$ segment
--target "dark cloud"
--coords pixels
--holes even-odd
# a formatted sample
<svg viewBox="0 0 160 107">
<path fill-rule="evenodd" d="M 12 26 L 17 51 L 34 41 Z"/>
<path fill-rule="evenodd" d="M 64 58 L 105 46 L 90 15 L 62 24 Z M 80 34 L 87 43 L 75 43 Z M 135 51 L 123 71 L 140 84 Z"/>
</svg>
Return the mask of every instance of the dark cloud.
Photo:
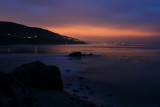
<svg viewBox="0 0 160 107">
<path fill-rule="evenodd" d="M 4 20 L 17 22 L 36 26 L 67 26 L 79 24 L 86 25 L 100 26 L 104 26 L 113 28 L 124 29 L 134 29 L 142 31 L 151 32 L 160 32 L 160 1 L 158 0 L 0 0 L 0 20 Z"/>
</svg>

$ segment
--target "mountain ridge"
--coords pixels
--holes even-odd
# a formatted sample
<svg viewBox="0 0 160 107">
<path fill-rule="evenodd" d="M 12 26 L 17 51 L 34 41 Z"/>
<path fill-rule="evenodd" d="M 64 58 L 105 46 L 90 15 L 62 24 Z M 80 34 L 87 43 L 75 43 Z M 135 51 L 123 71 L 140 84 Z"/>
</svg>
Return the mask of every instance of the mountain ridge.
<svg viewBox="0 0 160 107">
<path fill-rule="evenodd" d="M 71 37 L 65 36 L 63 36 L 57 33 L 55 33 L 46 29 L 41 28 L 37 27 L 30 27 L 22 24 L 18 24 L 14 22 L 0 21 L 0 44 L 67 44 L 65 43 L 72 44 L 85 44 L 85 42 Z"/>
</svg>

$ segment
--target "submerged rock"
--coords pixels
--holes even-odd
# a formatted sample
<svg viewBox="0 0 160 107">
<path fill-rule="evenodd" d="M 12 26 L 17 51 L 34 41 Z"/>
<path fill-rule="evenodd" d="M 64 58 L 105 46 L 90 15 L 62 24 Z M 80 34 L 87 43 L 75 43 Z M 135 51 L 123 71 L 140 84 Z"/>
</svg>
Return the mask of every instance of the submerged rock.
<svg viewBox="0 0 160 107">
<path fill-rule="evenodd" d="M 43 63 L 39 61 L 35 61 L 37 62 L 33 62 L 26 64 L 25 64 L 15 69 L 11 74 L 13 76 L 25 86 L 23 87 L 30 87 L 42 89 L 55 89 L 62 90 L 63 88 L 63 84 L 61 79 L 60 70 L 59 71 L 58 67 L 54 66 L 47 66 Z"/>
</svg>

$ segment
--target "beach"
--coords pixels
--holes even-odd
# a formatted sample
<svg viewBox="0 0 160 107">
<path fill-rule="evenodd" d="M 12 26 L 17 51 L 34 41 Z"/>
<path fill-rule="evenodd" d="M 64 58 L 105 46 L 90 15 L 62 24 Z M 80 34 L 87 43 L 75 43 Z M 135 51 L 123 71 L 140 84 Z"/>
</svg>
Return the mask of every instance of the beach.
<svg viewBox="0 0 160 107">
<path fill-rule="evenodd" d="M 17 67 L 23 64 L 38 60 L 48 65 L 53 65 L 58 66 L 61 72 L 61 76 L 65 90 L 72 91 L 74 96 L 79 96 L 84 99 L 93 101 L 97 106 L 116 107 L 159 107 L 160 103 L 159 102 L 160 78 L 159 80 L 160 72 L 160 49 L 156 47 L 141 46 L 119 46 L 102 44 L 98 45 L 88 44 L 90 45 L 37 45 L 39 46 L 28 45 L 0 46 L 0 71 L 5 72 L 5 73 L 10 72 Z M 93 53 L 93 56 L 72 57 L 68 57 L 67 54 L 78 51 L 79 51 L 85 54 Z"/>
</svg>

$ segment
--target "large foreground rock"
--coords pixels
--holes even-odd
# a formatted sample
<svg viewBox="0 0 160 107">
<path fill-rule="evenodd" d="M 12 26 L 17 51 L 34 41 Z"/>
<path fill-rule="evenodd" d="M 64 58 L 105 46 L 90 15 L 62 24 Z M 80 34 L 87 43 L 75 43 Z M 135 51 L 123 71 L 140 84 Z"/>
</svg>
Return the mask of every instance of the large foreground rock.
<svg viewBox="0 0 160 107">
<path fill-rule="evenodd" d="M 0 73 L 0 98 L 6 96 L 11 96 L 12 95 L 12 91 L 10 82 L 7 74 L 5 74 L 1 72 Z"/>
<path fill-rule="evenodd" d="M 63 84 L 61 79 L 60 70 L 59 71 L 58 67 L 54 66 L 47 66 L 41 62 L 39 61 L 35 61 L 37 62 L 33 62 L 26 64 L 25 64 L 17 68 L 11 73 L 12 77 L 13 77 L 22 83 L 24 87 L 29 87 L 43 89 L 55 89 L 62 90 L 63 88 Z"/>
<path fill-rule="evenodd" d="M 60 72 L 58 68 L 59 67 L 51 66 L 47 66 L 41 62 L 39 61 L 35 61 L 37 62 L 33 62 L 26 64 L 25 64 L 17 68 L 12 72 L 8 74 L 5 74 L 0 72 L 0 107 L 93 107 L 92 102 L 86 101 L 80 98 L 81 97 L 76 95 L 74 96 L 72 92 L 71 94 L 68 90 L 63 90 L 62 92 L 63 86 L 60 76 Z M 43 89 L 54 89 L 50 90 L 41 90 Z M 59 90 L 54 90 L 55 89 L 57 89 Z"/>
</svg>

